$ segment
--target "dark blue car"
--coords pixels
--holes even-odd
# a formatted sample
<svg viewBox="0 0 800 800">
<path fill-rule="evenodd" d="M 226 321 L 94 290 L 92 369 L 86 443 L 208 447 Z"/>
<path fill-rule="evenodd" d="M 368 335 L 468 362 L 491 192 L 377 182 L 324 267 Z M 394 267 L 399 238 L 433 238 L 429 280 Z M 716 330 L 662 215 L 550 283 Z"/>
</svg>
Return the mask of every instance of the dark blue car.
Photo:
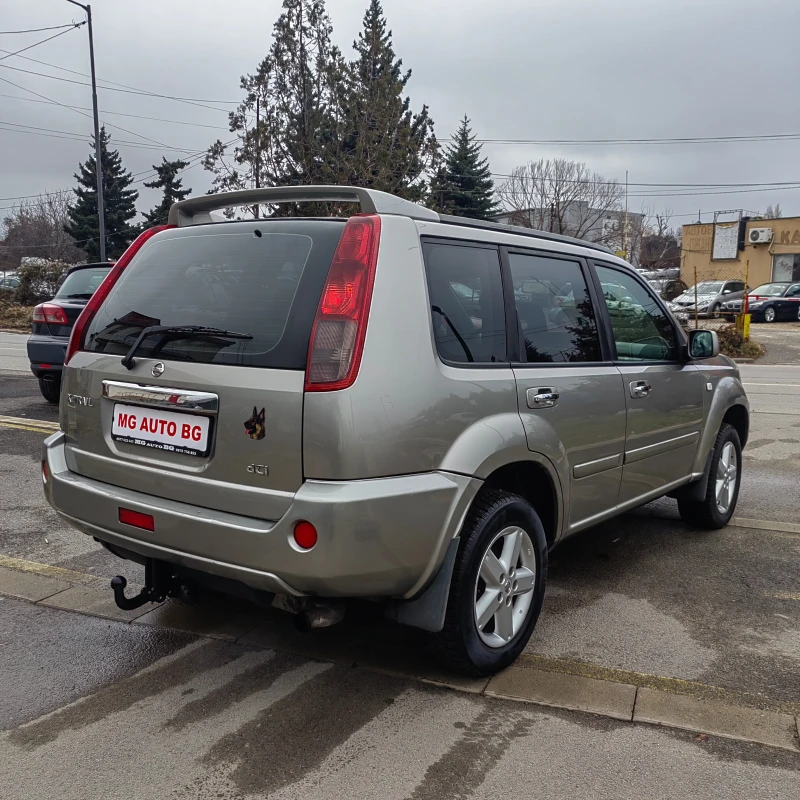
<svg viewBox="0 0 800 800">
<path fill-rule="evenodd" d="M 33 314 L 32 332 L 27 343 L 27 351 L 32 372 L 38 379 L 42 395 L 50 403 L 57 404 L 59 400 L 62 370 L 72 327 L 83 309 L 111 268 L 114 263 L 102 262 L 75 266 L 68 271 L 54 298 L 35 307 Z"/>
</svg>

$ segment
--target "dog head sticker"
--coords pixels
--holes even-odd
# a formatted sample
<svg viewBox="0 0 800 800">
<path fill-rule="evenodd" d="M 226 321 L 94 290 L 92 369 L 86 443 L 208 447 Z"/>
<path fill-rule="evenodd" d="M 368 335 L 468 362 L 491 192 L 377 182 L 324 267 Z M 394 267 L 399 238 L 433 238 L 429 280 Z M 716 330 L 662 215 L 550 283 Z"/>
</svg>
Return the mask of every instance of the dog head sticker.
<svg viewBox="0 0 800 800">
<path fill-rule="evenodd" d="M 260 413 L 254 405 L 251 418 L 244 422 L 245 433 L 253 440 L 262 440 L 265 436 L 265 408 L 262 408 Z"/>
</svg>

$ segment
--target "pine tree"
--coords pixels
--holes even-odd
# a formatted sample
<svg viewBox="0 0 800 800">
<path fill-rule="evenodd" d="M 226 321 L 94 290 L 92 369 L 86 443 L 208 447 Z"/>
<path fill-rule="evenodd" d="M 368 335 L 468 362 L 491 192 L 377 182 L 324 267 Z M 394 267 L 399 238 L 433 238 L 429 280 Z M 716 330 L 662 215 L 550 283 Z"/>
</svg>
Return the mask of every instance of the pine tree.
<svg viewBox="0 0 800 800">
<path fill-rule="evenodd" d="M 179 172 L 188 166 L 188 162 L 180 160 L 169 161 L 163 155 L 161 165 L 152 165 L 158 176 L 152 182 L 144 182 L 144 187 L 162 189 L 162 199 L 160 203 L 148 212 L 144 212 L 145 222 L 147 226 L 166 224 L 171 205 L 186 198 L 191 192 L 191 188 L 183 189 L 181 179 L 177 177 Z"/>
<path fill-rule="evenodd" d="M 131 226 L 131 221 L 136 215 L 135 201 L 138 197 L 138 191 L 128 188 L 133 180 L 132 174 L 124 169 L 119 152 L 109 149 L 110 138 L 103 126 L 100 131 L 100 147 L 102 166 L 107 259 L 116 259 L 122 254 L 137 233 L 136 226 Z M 74 175 L 79 185 L 75 190 L 77 201 L 69 209 L 69 222 L 64 228 L 76 241 L 77 246 L 85 252 L 89 261 L 97 261 L 100 257 L 99 224 L 96 185 L 96 169 L 94 140 L 90 156 L 79 168 L 79 173 Z"/>
<path fill-rule="evenodd" d="M 245 99 L 229 117 L 230 130 L 238 136 L 229 164 L 228 149 L 219 139 L 210 147 L 203 165 L 215 174 L 213 191 L 223 191 L 254 186 L 338 183 L 344 130 L 342 104 L 344 96 L 346 65 L 340 52 L 330 41 L 332 26 L 323 0 L 283 0 L 283 12 L 275 24 L 271 49 L 254 74 L 243 76 L 240 83 L 246 94 Z M 280 205 L 278 213 L 293 213 L 292 209 Z"/>
<path fill-rule="evenodd" d="M 409 98 L 403 96 L 412 71 L 402 71 L 402 60 L 396 57 L 380 0 L 371 0 L 363 20 L 363 27 L 353 45 L 357 56 L 350 66 L 350 84 L 347 96 L 348 136 L 344 146 L 348 173 L 342 177 L 349 184 L 379 189 L 413 200 L 421 200 L 424 192 L 424 174 L 436 157 L 438 148 L 427 106 L 418 113 L 411 112 Z"/>
<path fill-rule="evenodd" d="M 487 158 L 481 158 L 481 144 L 476 142 L 470 126 L 470 119 L 465 115 L 453 140 L 445 149 L 444 161 L 431 185 L 431 200 L 434 207 L 443 212 L 461 216 L 479 219 L 491 219 L 499 210 L 494 197 L 494 187 Z"/>
</svg>

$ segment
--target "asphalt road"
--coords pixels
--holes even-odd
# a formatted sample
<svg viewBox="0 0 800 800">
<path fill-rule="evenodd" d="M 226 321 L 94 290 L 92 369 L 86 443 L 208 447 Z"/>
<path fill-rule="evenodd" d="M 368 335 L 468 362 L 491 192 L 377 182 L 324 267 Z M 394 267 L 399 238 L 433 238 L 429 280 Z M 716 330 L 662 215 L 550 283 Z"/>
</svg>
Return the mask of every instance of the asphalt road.
<svg viewBox="0 0 800 800">
<path fill-rule="evenodd" d="M 489 798 L 500 794 L 577 798 L 800 798 L 800 756 L 745 744 L 553 710 L 453 692 L 392 677 L 170 631 L 98 619 L 0 597 L 0 797 L 7 800 L 42 798 L 239 798 Z M 713 686 L 756 705 L 797 704 L 800 663 L 800 534 L 737 525 L 715 533 L 690 532 L 678 521 L 674 502 L 664 499 L 570 541 L 553 553 L 546 604 L 528 652 L 554 665 L 586 662 L 600 671 L 622 671 Z M 120 572 L 140 582 L 141 568 L 115 559 L 89 538 L 64 526 L 42 500 L 38 463 L 41 432 L 0 427 L 0 554 L 108 578 Z M 797 480 L 800 458 L 800 367 L 742 366 L 754 411 L 737 516 L 758 522 L 798 523 Z M 0 415 L 52 421 L 58 417 L 14 352 L 25 339 L 0 337 Z"/>
</svg>

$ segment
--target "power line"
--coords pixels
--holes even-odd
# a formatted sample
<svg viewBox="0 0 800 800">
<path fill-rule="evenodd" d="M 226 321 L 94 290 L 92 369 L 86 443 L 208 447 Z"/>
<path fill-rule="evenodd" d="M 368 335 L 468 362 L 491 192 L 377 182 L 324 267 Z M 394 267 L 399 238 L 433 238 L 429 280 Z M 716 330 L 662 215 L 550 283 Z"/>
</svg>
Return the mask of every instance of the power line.
<svg viewBox="0 0 800 800">
<path fill-rule="evenodd" d="M 14 52 L 2 51 L 7 53 L 7 55 L 0 57 L 0 61 L 2 61 L 13 56 L 17 56 L 21 53 L 45 43 L 70 32 L 70 30 L 78 28 L 87 23 L 83 22 L 76 23 L 69 29 L 60 31 L 60 32 Z"/>
<path fill-rule="evenodd" d="M 496 144 L 513 145 L 517 144 L 532 145 L 618 145 L 641 144 L 684 144 L 769 141 L 795 140 L 800 139 L 800 133 L 788 133 L 784 134 L 776 134 L 729 136 L 693 137 L 621 139 L 563 139 L 541 140 L 509 139 L 474 139 L 475 142 L 483 144 Z M 453 141 L 453 138 L 444 138 L 440 141 Z"/>
<path fill-rule="evenodd" d="M 77 25 L 75 22 L 58 26 L 53 26 L 40 28 L 11 31 L 0 31 L 0 35 L 23 34 L 36 32 L 40 32 L 76 27 Z"/>
<path fill-rule="evenodd" d="M 215 108 L 202 103 L 220 103 L 225 104 L 238 105 L 241 101 L 213 100 L 207 100 L 165 95 L 158 93 L 143 90 L 118 88 L 107 86 L 99 86 L 96 88 L 108 91 L 112 91 L 145 96 L 149 96 L 178 101 L 199 105 L 206 108 L 224 113 L 228 113 L 226 109 Z M 60 81 L 85 86 L 91 86 L 88 83 L 43 73 L 2 64 L 2 68 L 25 73 Z M 109 80 L 104 82 L 111 83 Z"/>
<path fill-rule="evenodd" d="M 70 109 L 87 118 L 92 119 L 90 115 L 78 110 L 37 92 L 0 76 L 0 80 L 22 90 L 30 93 L 59 106 Z M 105 126 L 117 129 L 163 147 L 169 149 L 169 146 L 161 142 L 149 138 L 121 126 L 103 121 Z"/>
<path fill-rule="evenodd" d="M 141 115 L 103 110 L 103 115 L 108 115 L 121 116 L 152 121 L 184 125 L 199 128 L 205 128 L 229 132 L 229 128 L 218 126 L 198 123 L 181 120 L 175 120 L 163 118 L 157 118 Z M 92 111 L 91 107 L 82 107 L 66 104 L 61 104 L 51 101 L 38 100 L 34 98 L 23 97 L 2 93 L 0 93 L 0 97 L 41 104 L 61 105 L 74 110 L 79 110 Z"/>
</svg>

